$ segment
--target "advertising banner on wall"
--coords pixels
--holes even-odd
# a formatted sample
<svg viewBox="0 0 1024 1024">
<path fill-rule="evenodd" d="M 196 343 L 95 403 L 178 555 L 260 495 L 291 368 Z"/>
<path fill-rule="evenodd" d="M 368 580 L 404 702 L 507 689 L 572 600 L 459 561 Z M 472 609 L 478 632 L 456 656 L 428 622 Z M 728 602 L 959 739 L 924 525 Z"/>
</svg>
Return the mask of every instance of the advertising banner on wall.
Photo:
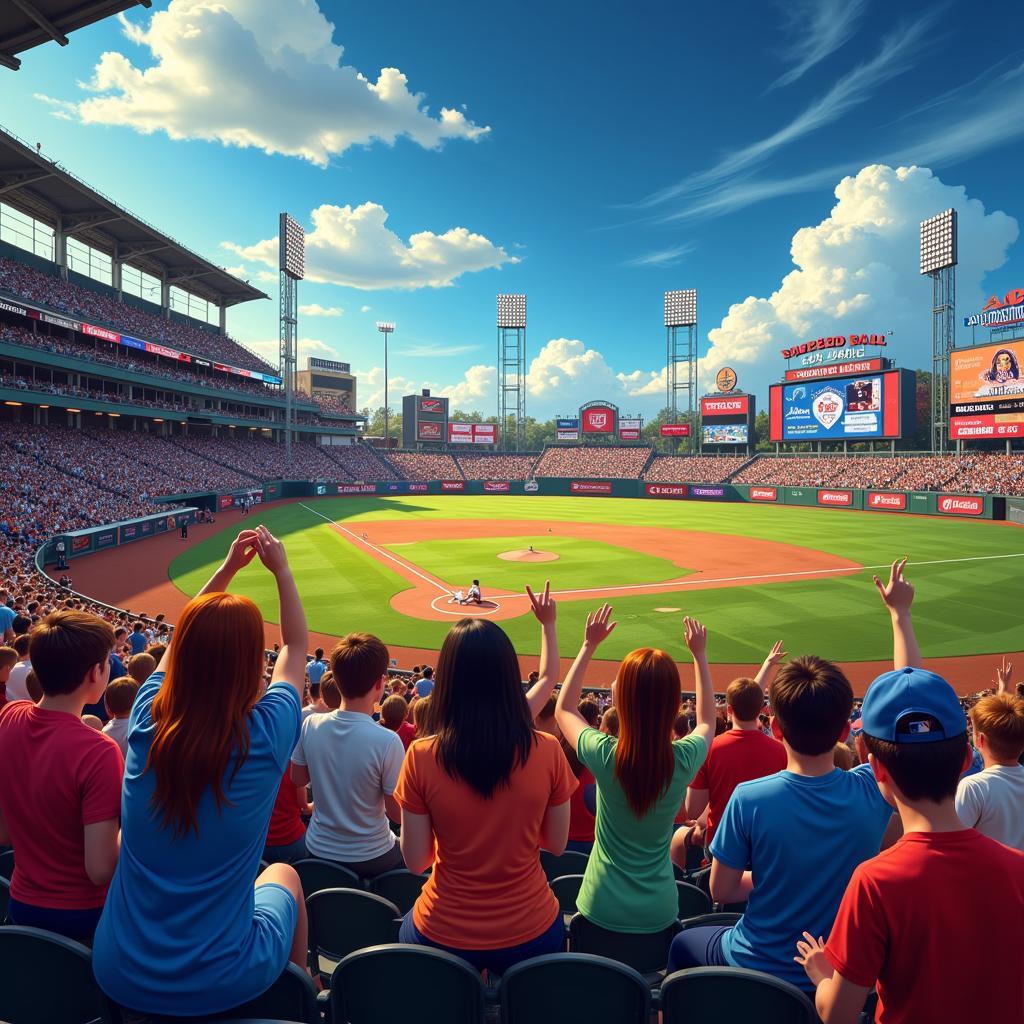
<svg viewBox="0 0 1024 1024">
<path fill-rule="evenodd" d="M 770 386 L 771 439 L 776 440 L 860 440 L 900 436 L 901 416 L 900 370 L 875 375 Z"/>
<path fill-rule="evenodd" d="M 442 480 L 440 483 L 441 491 L 447 493 L 457 493 L 465 491 L 465 481 L 461 480 Z"/>
<path fill-rule="evenodd" d="M 964 327 L 981 327 L 985 328 L 1000 327 L 1024 322 L 1024 289 L 1019 288 L 1010 291 L 1004 297 L 992 296 L 980 312 L 963 318 Z"/>
<path fill-rule="evenodd" d="M 741 395 L 702 397 L 700 401 L 700 413 L 702 417 L 709 417 L 747 415 L 749 411 L 749 395 Z"/>
<path fill-rule="evenodd" d="M 937 509 L 939 513 L 950 515 L 981 515 L 984 511 L 984 499 L 980 497 L 957 495 L 939 494 L 937 501 Z"/>
<path fill-rule="evenodd" d="M 691 432 L 690 424 L 686 423 L 680 424 L 665 424 L 660 427 L 660 435 L 664 437 L 689 437 Z"/>
<path fill-rule="evenodd" d="M 749 431 L 746 423 L 720 425 L 706 424 L 702 425 L 702 443 L 706 445 L 717 444 L 749 444 Z"/>
<path fill-rule="evenodd" d="M 903 493 L 868 491 L 866 495 L 866 507 L 871 510 L 878 511 L 905 511 L 907 506 L 907 496 Z"/>
<path fill-rule="evenodd" d="M 778 500 L 777 487 L 761 487 L 751 486 L 748 493 L 749 499 L 753 501 L 763 501 L 774 502 Z"/>
<path fill-rule="evenodd" d="M 497 443 L 497 427 L 493 424 L 480 424 L 457 421 L 450 421 L 448 425 L 448 443 L 453 444 L 481 444 L 492 445 Z"/>
<path fill-rule="evenodd" d="M 633 441 L 641 439 L 642 425 L 642 419 L 638 418 L 620 418 L 618 422 L 618 435 L 621 440 L 628 440 Z"/>
<path fill-rule="evenodd" d="M 583 405 L 580 409 L 580 421 L 582 433 L 587 434 L 615 434 L 618 408 L 609 402 L 595 401 Z"/>
<path fill-rule="evenodd" d="M 371 483 L 356 483 L 352 484 L 342 483 L 336 484 L 336 494 L 341 495 L 370 494 L 376 494 L 376 485 Z"/>
<path fill-rule="evenodd" d="M 443 438 L 443 425 L 441 422 L 419 421 L 417 428 L 417 440 L 436 441 L 441 441 Z"/>
<path fill-rule="evenodd" d="M 797 381 L 871 373 L 881 371 L 885 364 L 883 359 L 877 358 L 785 370 L 785 377 L 786 381 Z"/>
<path fill-rule="evenodd" d="M 610 495 L 612 492 L 612 484 L 608 481 L 570 481 L 570 493 L 577 494 Z"/>
<path fill-rule="evenodd" d="M 649 497 L 662 498 L 685 498 L 688 494 L 688 487 L 684 484 L 670 484 L 646 483 L 644 489 L 645 495 Z"/>
<path fill-rule="evenodd" d="M 853 492 L 848 490 L 827 490 L 823 489 L 817 491 L 817 503 L 824 506 L 839 507 L 851 506 L 853 503 Z"/>
<path fill-rule="evenodd" d="M 510 493 L 510 483 L 506 481 L 485 481 L 483 485 L 483 489 L 485 493 Z"/>
</svg>

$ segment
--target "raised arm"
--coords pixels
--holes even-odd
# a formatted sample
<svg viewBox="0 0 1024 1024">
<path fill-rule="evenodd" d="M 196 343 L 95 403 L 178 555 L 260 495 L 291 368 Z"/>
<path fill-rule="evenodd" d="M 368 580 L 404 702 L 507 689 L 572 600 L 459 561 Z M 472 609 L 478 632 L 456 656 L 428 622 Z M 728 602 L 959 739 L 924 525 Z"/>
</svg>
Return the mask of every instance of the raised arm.
<svg viewBox="0 0 1024 1024">
<path fill-rule="evenodd" d="M 907 561 L 907 557 L 893 562 L 888 583 L 883 585 L 877 575 L 873 576 L 873 581 L 891 616 L 894 638 L 894 652 L 893 659 L 894 669 L 898 670 L 907 667 L 922 667 L 922 660 L 911 617 L 911 607 L 914 597 L 914 586 L 904 578 L 904 571 Z"/>
<path fill-rule="evenodd" d="M 708 746 L 714 737 L 716 713 L 712 679 L 706 653 L 707 633 L 706 627 L 696 619 L 684 617 L 684 640 L 693 658 L 696 699 L 696 724 L 693 734 L 702 736 Z"/>
<path fill-rule="evenodd" d="M 996 694 L 1013 694 L 1014 692 L 1011 687 L 1013 672 L 1013 664 L 1004 656 L 999 667 L 996 669 L 996 686 L 995 690 Z"/>
<path fill-rule="evenodd" d="M 538 596 L 527 585 L 526 592 L 531 602 L 532 610 L 542 628 L 540 661 L 538 681 L 526 692 L 526 698 L 530 711 L 531 718 L 536 719 L 547 702 L 558 679 L 560 664 L 556 622 L 556 602 L 550 595 L 550 579 L 545 584 L 543 592 Z"/>
<path fill-rule="evenodd" d="M 576 750 L 580 734 L 590 726 L 579 712 L 578 708 L 586 670 L 598 646 L 613 630 L 618 623 L 608 621 L 611 613 L 611 607 L 607 604 L 587 617 L 583 644 L 559 691 L 555 714 L 557 725 L 568 743 Z"/>
<path fill-rule="evenodd" d="M 766 694 L 773 679 L 779 663 L 786 657 L 786 653 L 783 649 L 783 641 L 775 641 L 775 643 L 764 660 L 754 680 Z"/>
</svg>

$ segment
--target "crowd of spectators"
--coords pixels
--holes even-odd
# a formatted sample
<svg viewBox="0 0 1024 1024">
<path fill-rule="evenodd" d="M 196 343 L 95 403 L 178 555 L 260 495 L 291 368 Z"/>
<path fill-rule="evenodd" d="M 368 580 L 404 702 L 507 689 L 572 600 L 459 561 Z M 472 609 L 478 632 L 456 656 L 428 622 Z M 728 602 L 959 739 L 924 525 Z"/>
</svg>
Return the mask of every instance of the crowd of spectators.
<svg viewBox="0 0 1024 1024">
<path fill-rule="evenodd" d="M 95 290 L 74 284 L 7 258 L 0 257 L 0 288 L 14 295 L 73 317 L 81 317 L 90 322 L 155 342 L 162 342 L 191 354 L 207 357 L 226 364 L 266 373 L 276 372 L 265 361 L 226 335 L 148 312 Z"/>
<path fill-rule="evenodd" d="M 450 454 L 414 451 L 392 450 L 387 453 L 387 459 L 395 469 L 399 479 L 411 481 L 458 480 L 463 478 L 455 458 Z"/>
<path fill-rule="evenodd" d="M 648 446 L 622 447 L 573 446 L 569 447 L 553 446 L 545 449 L 534 470 L 534 477 L 582 477 L 608 479 L 638 479 L 654 450 Z"/>
<path fill-rule="evenodd" d="M 732 456 L 679 456 L 661 455 L 654 457 L 643 475 L 643 479 L 650 481 L 671 482 L 716 483 L 724 482 L 750 458 L 746 455 Z"/>
<path fill-rule="evenodd" d="M 339 465 L 327 455 L 327 447 L 310 442 L 295 442 L 292 446 L 292 467 L 288 466 L 285 445 L 257 436 L 249 438 L 204 436 L 196 434 L 173 436 L 172 443 L 202 459 L 234 469 L 250 478 L 250 483 L 288 478 L 309 481 L 337 479 Z"/>
<path fill-rule="evenodd" d="M 502 454 L 457 454 L 456 459 L 466 480 L 527 480 L 533 476 L 533 468 L 538 458 L 537 454 Z"/>
<path fill-rule="evenodd" d="M 357 482 L 391 481 L 400 479 L 399 475 L 378 450 L 368 445 L 359 443 L 340 445 L 324 445 L 323 451 L 343 472 L 341 479 Z"/>
</svg>

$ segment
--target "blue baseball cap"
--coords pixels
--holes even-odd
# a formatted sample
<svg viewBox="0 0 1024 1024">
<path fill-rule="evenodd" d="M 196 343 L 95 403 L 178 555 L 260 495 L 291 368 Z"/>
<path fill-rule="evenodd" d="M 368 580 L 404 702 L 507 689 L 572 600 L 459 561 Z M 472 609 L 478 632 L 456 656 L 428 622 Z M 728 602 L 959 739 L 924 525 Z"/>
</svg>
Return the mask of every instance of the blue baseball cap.
<svg viewBox="0 0 1024 1024">
<path fill-rule="evenodd" d="M 955 692 L 948 682 L 936 674 L 920 668 L 907 667 L 880 675 L 871 684 L 864 699 L 861 718 L 863 732 L 872 737 L 897 744 L 935 742 L 963 735 L 967 730 L 967 719 Z"/>
</svg>

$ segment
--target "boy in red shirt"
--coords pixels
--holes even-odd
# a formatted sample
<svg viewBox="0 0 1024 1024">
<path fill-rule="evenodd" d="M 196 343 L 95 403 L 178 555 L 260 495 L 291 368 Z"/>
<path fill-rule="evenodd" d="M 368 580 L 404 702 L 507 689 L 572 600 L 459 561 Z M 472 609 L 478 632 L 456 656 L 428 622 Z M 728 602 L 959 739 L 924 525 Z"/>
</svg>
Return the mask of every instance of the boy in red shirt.
<svg viewBox="0 0 1024 1024">
<path fill-rule="evenodd" d="M 877 983 L 879 1024 L 912 1024 L 935 1021 L 1024 1021 L 1024 974 L 1017 968 L 1024 960 L 1024 855 L 962 825 L 956 812 L 955 797 L 960 774 L 972 763 L 965 716 L 953 689 L 941 678 L 921 668 L 907 610 L 904 634 L 912 639 L 907 667 L 879 676 L 869 688 L 863 707 L 863 739 L 881 794 L 900 814 L 905 834 L 894 846 L 860 865 L 852 875 L 827 943 L 805 932 L 796 958 L 816 987 L 816 1007 L 824 1024 L 855 1024 L 869 992 Z M 993 949 L 1007 968 L 992 970 Z"/>
<path fill-rule="evenodd" d="M 17 861 L 10 887 L 10 916 L 14 923 L 54 931 L 83 942 L 91 941 L 119 855 L 119 822 L 123 760 L 116 742 L 81 721 L 83 706 L 100 700 L 108 680 L 114 637 L 112 627 L 97 616 L 72 610 L 52 613 L 32 630 L 29 653 L 33 669 L 44 692 L 37 705 L 27 701 L 11 703 L 0 716 L 0 777 L 17 780 L 17 784 L 0 786 L 0 844 L 13 844 Z"/>
</svg>

